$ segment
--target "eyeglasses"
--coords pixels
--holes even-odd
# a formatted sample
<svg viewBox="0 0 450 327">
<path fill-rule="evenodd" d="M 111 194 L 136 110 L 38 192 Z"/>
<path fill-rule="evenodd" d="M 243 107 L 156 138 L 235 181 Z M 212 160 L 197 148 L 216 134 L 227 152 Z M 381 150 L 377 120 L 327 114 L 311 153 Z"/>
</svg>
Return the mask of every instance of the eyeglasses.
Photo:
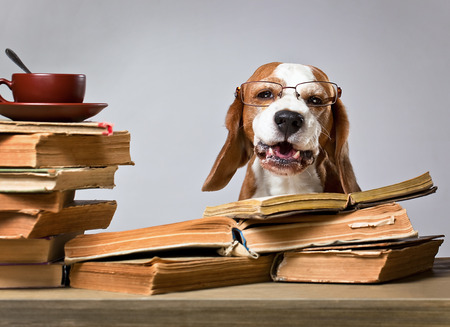
<svg viewBox="0 0 450 327">
<path fill-rule="evenodd" d="M 299 100 L 303 99 L 308 106 L 315 107 L 319 107 L 328 106 L 334 104 L 341 95 L 342 91 L 340 87 L 335 83 L 322 81 L 316 81 L 300 83 L 293 87 L 289 86 L 286 87 L 276 82 L 262 81 L 253 81 L 244 83 L 239 87 L 237 87 L 235 95 L 236 97 L 240 95 L 242 102 L 246 105 L 264 107 L 268 106 L 281 97 L 284 89 L 294 89 Z"/>
</svg>

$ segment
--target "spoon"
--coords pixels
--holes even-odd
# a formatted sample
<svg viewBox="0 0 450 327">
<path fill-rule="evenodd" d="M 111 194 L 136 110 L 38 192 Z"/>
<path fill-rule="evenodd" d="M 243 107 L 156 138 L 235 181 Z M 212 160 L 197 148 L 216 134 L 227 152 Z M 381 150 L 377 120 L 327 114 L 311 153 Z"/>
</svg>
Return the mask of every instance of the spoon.
<svg viewBox="0 0 450 327">
<path fill-rule="evenodd" d="M 6 55 L 17 65 L 24 71 L 27 73 L 31 73 L 31 72 L 25 65 L 14 51 L 8 48 L 5 51 Z"/>
</svg>

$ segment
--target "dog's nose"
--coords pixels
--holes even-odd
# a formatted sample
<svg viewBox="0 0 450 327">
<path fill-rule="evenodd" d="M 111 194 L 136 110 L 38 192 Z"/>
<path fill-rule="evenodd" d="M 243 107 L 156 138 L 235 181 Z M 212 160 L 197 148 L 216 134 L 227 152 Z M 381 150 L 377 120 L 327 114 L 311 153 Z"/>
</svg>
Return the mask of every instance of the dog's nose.
<svg viewBox="0 0 450 327">
<path fill-rule="evenodd" d="M 280 131 L 284 134 L 286 138 L 295 133 L 300 129 L 304 121 L 304 117 L 299 113 L 288 110 L 283 110 L 277 112 L 274 117 L 274 120 Z"/>
</svg>

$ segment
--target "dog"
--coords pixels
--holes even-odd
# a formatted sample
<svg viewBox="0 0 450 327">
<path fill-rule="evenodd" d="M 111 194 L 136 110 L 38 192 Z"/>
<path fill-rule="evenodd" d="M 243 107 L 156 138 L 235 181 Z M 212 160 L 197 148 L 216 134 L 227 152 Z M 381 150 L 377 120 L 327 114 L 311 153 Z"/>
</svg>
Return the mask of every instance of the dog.
<svg viewBox="0 0 450 327">
<path fill-rule="evenodd" d="M 201 191 L 216 191 L 225 187 L 238 169 L 248 163 L 246 175 L 239 196 L 239 200 L 258 197 L 287 194 L 329 192 L 348 193 L 360 190 L 349 157 L 348 143 L 349 123 L 345 108 L 340 98 L 342 91 L 336 84 L 329 81 L 327 75 L 321 70 L 313 66 L 276 62 L 260 66 L 248 80 L 236 89 L 235 98 L 227 113 L 225 125 L 228 130 L 228 136 L 203 186 Z"/>
</svg>

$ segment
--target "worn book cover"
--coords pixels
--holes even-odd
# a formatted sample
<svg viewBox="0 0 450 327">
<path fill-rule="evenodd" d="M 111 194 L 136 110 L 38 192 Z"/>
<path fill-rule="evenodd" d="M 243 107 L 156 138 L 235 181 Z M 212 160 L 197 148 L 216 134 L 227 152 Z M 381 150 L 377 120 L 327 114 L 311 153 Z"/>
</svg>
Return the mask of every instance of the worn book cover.
<svg viewBox="0 0 450 327">
<path fill-rule="evenodd" d="M 130 154 L 130 134 L 126 131 L 119 131 L 109 135 L 84 135 L 72 134 L 68 135 L 49 133 L 25 134 L 0 134 L 0 167 L 54 168 L 63 167 L 98 167 L 116 165 L 132 165 Z"/>
<path fill-rule="evenodd" d="M 76 200 L 70 205 L 57 212 L 52 212 L 37 210 L 0 211 L 0 237 L 5 239 L 8 238 L 38 238 L 65 233 L 79 232 L 94 229 L 103 229 L 108 227 L 116 210 L 117 205 L 116 201 L 98 200 L 85 200 L 87 201 Z"/>
<path fill-rule="evenodd" d="M 352 212 L 325 214 L 300 214 L 284 218 L 274 219 L 262 224 L 260 219 L 239 221 L 226 217 L 218 217 L 202 218 L 183 222 L 126 231 L 81 235 L 68 242 L 65 247 L 66 257 L 65 261 L 69 263 L 135 253 L 154 253 L 174 249 L 189 249 L 210 248 L 217 249 L 222 256 L 243 256 L 256 257 L 260 254 L 284 251 L 316 245 L 333 244 L 337 242 L 349 242 L 382 240 L 414 236 L 418 234 L 413 228 L 404 208 L 396 203 L 391 203 L 363 209 Z"/>
<path fill-rule="evenodd" d="M 74 201 L 75 192 L 73 189 L 69 191 L 39 192 L 40 193 L 15 193 L 7 192 L 9 193 L 0 192 L 0 211 L 39 210 L 53 212 L 59 212 Z"/>
<path fill-rule="evenodd" d="M 334 283 L 381 283 L 409 276 L 432 268 L 436 254 L 443 240 L 435 236 L 388 242 L 359 244 L 352 247 L 351 245 L 322 248 L 311 248 L 281 253 L 276 257 L 271 274 L 274 281 L 291 282 Z"/>
</svg>

